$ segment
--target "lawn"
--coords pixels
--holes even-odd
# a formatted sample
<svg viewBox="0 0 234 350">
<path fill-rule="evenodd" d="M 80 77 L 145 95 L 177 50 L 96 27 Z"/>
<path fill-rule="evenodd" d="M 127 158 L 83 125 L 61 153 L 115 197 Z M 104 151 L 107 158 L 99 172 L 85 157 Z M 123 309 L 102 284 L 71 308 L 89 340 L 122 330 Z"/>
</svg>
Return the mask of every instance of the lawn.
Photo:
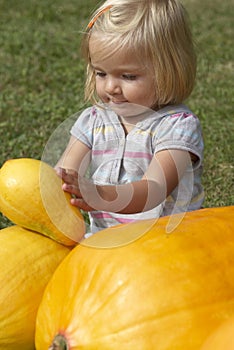
<svg viewBox="0 0 234 350">
<path fill-rule="evenodd" d="M 10 0 L 0 0 L 0 148 L 0 166 L 9 158 L 29 157 L 41 159 L 47 144 L 56 130 L 63 130 L 63 121 L 81 110 L 85 107 L 83 92 L 85 69 L 84 63 L 81 58 L 80 49 L 81 32 L 87 23 L 87 19 L 91 11 L 99 2 L 94 0 L 69 0 L 65 2 L 61 0 L 24 0 L 20 1 Z M 205 142 L 205 154 L 203 182 L 206 194 L 205 207 L 230 205 L 234 204 L 233 197 L 233 89 L 233 45 L 234 47 L 232 26 L 233 18 L 233 5 L 231 0 L 183 0 L 190 16 L 198 53 L 198 68 L 197 83 L 193 93 L 187 103 L 192 110 L 199 116 L 202 124 Z M 10 222 L 0 215 L 0 228 L 7 226 Z"/>
</svg>

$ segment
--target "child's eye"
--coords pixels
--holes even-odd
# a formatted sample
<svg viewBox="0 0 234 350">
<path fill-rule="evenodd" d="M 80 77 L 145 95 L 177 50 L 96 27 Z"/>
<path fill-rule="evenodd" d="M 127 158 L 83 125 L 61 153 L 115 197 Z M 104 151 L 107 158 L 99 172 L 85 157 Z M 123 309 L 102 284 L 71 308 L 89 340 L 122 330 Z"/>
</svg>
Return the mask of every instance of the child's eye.
<svg viewBox="0 0 234 350">
<path fill-rule="evenodd" d="M 137 76 L 132 74 L 123 74 L 123 78 L 127 80 L 136 80 Z"/>
<path fill-rule="evenodd" d="M 101 71 L 96 71 L 95 74 L 96 76 L 101 77 L 105 77 L 106 75 L 107 74 Z"/>
</svg>

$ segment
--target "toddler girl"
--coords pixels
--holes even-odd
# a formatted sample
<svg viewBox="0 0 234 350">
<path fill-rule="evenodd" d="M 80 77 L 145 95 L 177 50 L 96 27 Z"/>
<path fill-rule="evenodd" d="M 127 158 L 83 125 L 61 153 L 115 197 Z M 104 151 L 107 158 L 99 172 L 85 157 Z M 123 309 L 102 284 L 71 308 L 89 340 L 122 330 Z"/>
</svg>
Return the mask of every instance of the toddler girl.
<svg viewBox="0 0 234 350">
<path fill-rule="evenodd" d="M 92 102 L 92 106 L 83 111 L 72 128 L 70 141 L 56 168 L 59 175 L 64 181 L 63 190 L 72 194 L 71 204 L 90 213 L 90 231 L 93 233 L 104 228 L 122 223 L 180 213 L 201 208 L 204 196 L 201 182 L 203 142 L 199 119 L 183 103 L 193 90 L 196 72 L 196 59 L 186 12 L 181 4 L 176 0 L 107 0 L 94 14 L 84 35 L 84 50 L 87 63 L 86 98 Z"/>
</svg>

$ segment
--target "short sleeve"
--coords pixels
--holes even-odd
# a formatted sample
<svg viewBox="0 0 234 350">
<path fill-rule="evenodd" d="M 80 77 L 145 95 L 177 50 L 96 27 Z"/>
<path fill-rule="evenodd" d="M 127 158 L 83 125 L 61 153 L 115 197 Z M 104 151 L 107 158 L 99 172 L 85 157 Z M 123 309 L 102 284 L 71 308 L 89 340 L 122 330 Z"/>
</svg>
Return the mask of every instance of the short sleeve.
<svg viewBox="0 0 234 350">
<path fill-rule="evenodd" d="M 90 108 L 85 109 L 78 118 L 72 127 L 70 132 L 72 136 L 73 136 L 83 143 L 88 147 L 91 149 L 92 148 L 93 140 L 93 131 L 95 118 L 94 111 L 93 107 L 88 107 Z"/>
<path fill-rule="evenodd" d="M 204 147 L 201 126 L 199 120 L 195 115 L 190 112 L 183 112 L 175 114 L 169 115 L 164 117 L 158 127 L 153 141 L 154 145 L 154 153 L 167 149 L 176 149 L 185 150 L 194 154 L 198 157 L 198 160 L 194 166 L 195 168 L 199 167 L 202 161 L 203 155 L 203 151 Z"/>
</svg>

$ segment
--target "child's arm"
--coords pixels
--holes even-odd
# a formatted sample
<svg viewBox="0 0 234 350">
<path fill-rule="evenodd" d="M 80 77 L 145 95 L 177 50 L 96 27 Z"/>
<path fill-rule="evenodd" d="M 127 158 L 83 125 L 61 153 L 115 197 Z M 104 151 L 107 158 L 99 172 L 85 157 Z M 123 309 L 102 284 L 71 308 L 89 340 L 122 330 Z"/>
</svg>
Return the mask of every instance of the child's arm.
<svg viewBox="0 0 234 350">
<path fill-rule="evenodd" d="M 62 189 L 75 195 L 79 198 L 71 200 L 72 204 L 86 211 L 93 210 L 100 210 L 112 212 L 116 212 L 126 214 L 131 214 L 149 210 L 160 204 L 173 190 L 178 184 L 179 180 L 183 175 L 191 160 L 189 153 L 181 150 L 165 150 L 156 154 L 152 160 L 149 167 L 141 180 L 127 184 L 117 185 L 96 185 L 79 175 L 79 187 L 78 184 L 78 177 L 77 173 L 69 174 L 63 173 L 62 176 L 65 182 Z"/>
<path fill-rule="evenodd" d="M 60 177 L 63 177 L 62 173 L 66 174 L 65 173 L 76 174 L 79 168 L 79 174 L 83 177 L 85 173 L 90 162 L 90 149 L 83 143 L 78 140 L 73 136 L 71 136 L 68 144 L 63 154 L 59 160 L 55 167 L 55 169 Z M 75 185 L 77 181 L 71 177 L 69 178 L 73 180 L 73 181 Z"/>
</svg>

